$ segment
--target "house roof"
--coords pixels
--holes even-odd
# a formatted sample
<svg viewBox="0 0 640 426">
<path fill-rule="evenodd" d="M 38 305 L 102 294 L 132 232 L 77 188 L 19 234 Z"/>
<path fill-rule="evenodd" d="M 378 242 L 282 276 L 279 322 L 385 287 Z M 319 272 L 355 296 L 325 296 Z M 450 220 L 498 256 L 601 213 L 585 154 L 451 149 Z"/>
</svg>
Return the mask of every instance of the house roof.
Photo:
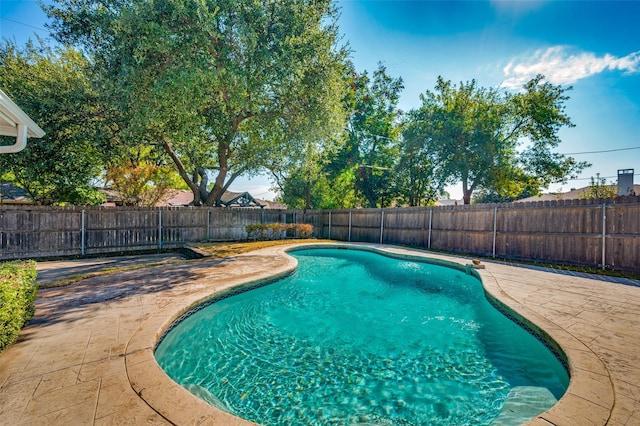
<svg viewBox="0 0 640 426">
<path fill-rule="evenodd" d="M 32 204 L 32 200 L 28 193 L 22 188 L 14 185 L 11 183 L 0 183 L 0 198 L 3 203 L 10 204 Z"/>
<path fill-rule="evenodd" d="M 264 208 L 266 204 L 262 204 L 259 200 L 256 200 L 252 195 L 247 192 L 237 193 L 226 191 L 220 198 L 220 203 L 227 207 L 237 206 L 240 207 L 250 207 L 254 206 Z"/>
<path fill-rule="evenodd" d="M 262 206 L 267 209 L 286 209 L 287 207 L 282 204 L 254 198 L 247 192 L 239 193 L 241 192 L 226 191 L 221 198 L 222 203 L 230 207 L 237 206 L 258 207 Z M 155 206 L 189 206 L 193 201 L 193 192 L 189 190 L 169 190 L 160 202 Z M 253 199 L 258 204 L 252 204 Z"/>
<path fill-rule="evenodd" d="M 21 151 L 26 145 L 27 137 L 39 138 L 43 137 L 45 133 L 36 123 L 13 102 L 1 89 L 0 92 L 0 135 L 5 136 L 11 136 L 16 138 L 16 143 L 8 146 L 0 146 L 0 153 L 13 153 Z"/>
<path fill-rule="evenodd" d="M 193 192 L 189 190 L 181 190 L 169 189 L 165 194 L 161 200 L 155 206 L 186 206 L 190 205 L 193 201 Z"/>
<path fill-rule="evenodd" d="M 541 194 L 538 196 L 534 196 L 520 199 L 513 202 L 532 202 L 543 201 L 564 200 L 568 200 L 584 198 L 585 194 L 586 194 L 590 187 L 591 186 L 588 186 L 576 189 L 573 189 L 570 191 L 562 193 L 557 193 Z M 640 187 L 639 183 L 634 185 L 634 190 L 636 194 L 640 194 Z"/>
<path fill-rule="evenodd" d="M 455 206 L 464 204 L 463 200 L 449 199 L 437 199 L 435 202 L 435 206 Z"/>
</svg>

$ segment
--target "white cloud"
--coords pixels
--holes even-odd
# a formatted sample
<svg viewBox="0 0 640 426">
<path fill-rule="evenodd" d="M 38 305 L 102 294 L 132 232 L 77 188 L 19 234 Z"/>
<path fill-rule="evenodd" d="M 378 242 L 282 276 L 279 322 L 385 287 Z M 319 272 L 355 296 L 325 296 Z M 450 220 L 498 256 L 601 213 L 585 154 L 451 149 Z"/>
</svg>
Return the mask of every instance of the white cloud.
<svg viewBox="0 0 640 426">
<path fill-rule="evenodd" d="M 591 52 L 576 52 L 565 46 L 557 46 L 537 51 L 529 57 L 520 57 L 513 60 L 503 69 L 505 79 L 501 85 L 508 88 L 518 88 L 538 74 L 543 74 L 547 80 L 554 84 L 572 84 L 579 80 L 608 70 L 612 71 L 616 70 L 628 73 L 635 73 L 640 72 L 640 51 L 634 52 L 623 57 L 618 57 L 608 54 L 599 57 Z"/>
</svg>

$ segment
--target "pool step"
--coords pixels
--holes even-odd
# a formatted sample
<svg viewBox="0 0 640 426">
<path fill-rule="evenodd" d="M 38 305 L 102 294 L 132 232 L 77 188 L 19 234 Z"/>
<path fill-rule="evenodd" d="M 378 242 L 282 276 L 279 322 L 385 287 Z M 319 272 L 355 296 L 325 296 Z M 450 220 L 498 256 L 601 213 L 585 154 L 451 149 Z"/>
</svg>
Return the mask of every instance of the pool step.
<svg viewBox="0 0 640 426">
<path fill-rule="evenodd" d="M 218 398 L 205 388 L 199 385 L 195 384 L 181 385 L 191 393 L 215 407 L 224 411 L 231 411 L 227 404 L 218 399 Z"/>
<path fill-rule="evenodd" d="M 542 387 L 524 386 L 519 386 L 511 389 L 506 399 L 500 415 L 490 424 L 493 426 L 515 426 L 523 424 L 532 419 L 541 413 L 551 408 L 557 401 L 553 394 L 546 388 Z"/>
</svg>

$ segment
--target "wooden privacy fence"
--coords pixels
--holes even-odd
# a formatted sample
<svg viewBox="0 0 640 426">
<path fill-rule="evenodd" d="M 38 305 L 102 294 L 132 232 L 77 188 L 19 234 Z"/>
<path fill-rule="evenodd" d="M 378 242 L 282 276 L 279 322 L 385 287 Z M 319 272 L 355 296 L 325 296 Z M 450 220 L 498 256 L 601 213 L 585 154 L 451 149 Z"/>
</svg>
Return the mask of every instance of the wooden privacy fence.
<svg viewBox="0 0 640 426">
<path fill-rule="evenodd" d="M 304 214 L 303 220 L 314 225 L 316 237 L 345 241 L 395 244 L 505 259 L 605 268 L 640 273 L 640 197 L 621 197 L 616 199 L 594 200 L 565 200 L 523 203 L 438 207 L 309 211 Z"/>
<path fill-rule="evenodd" d="M 32 258 L 86 255 L 115 252 L 175 248 L 190 242 L 205 241 L 225 241 L 246 239 L 245 226 L 249 224 L 282 222 L 287 221 L 287 212 L 272 210 L 206 208 L 194 207 L 154 208 L 128 208 L 124 207 L 88 208 L 71 207 L 64 208 L 4 205 L 0 210 L 0 259 Z M 294 216 L 289 214 L 289 220 Z"/>
<path fill-rule="evenodd" d="M 497 258 L 598 267 L 640 273 L 640 197 L 623 197 L 615 199 L 595 200 L 574 200 L 466 206 L 315 211 L 208 208 L 200 207 L 154 208 L 62 208 L 6 205 L 0 207 L 0 260 L 94 254 L 179 247 L 189 242 L 245 240 L 246 236 L 245 225 L 259 223 L 308 223 L 314 226 L 314 237 L 345 241 L 396 244 Z"/>
</svg>

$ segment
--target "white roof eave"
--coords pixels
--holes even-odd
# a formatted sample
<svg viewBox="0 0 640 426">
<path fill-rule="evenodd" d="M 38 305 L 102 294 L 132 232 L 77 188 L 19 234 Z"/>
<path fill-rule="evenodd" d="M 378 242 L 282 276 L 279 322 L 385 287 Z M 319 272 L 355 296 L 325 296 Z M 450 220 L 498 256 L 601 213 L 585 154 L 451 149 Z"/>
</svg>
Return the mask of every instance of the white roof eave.
<svg viewBox="0 0 640 426">
<path fill-rule="evenodd" d="M 18 152 L 26 147 L 27 137 L 40 138 L 46 133 L 25 113 L 0 89 L 0 135 L 16 137 L 16 144 L 8 146 L 0 146 L 0 153 L 11 153 Z"/>
</svg>

